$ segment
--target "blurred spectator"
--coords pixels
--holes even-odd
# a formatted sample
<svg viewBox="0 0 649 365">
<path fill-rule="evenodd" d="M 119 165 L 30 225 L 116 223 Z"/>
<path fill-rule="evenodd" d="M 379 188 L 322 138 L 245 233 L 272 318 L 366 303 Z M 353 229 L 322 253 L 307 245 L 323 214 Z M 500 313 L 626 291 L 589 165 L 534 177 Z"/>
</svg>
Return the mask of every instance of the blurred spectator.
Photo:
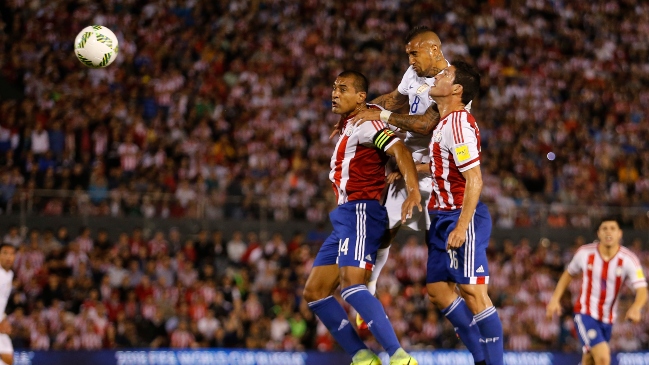
<svg viewBox="0 0 649 365">
<path fill-rule="evenodd" d="M 240 231 L 236 231 L 232 234 L 232 238 L 228 242 L 226 247 L 229 260 L 233 263 L 237 263 L 241 262 L 241 259 L 246 251 L 247 247 L 246 243 L 242 239 L 242 234 Z"/>
<path fill-rule="evenodd" d="M 2 241 L 3 243 L 7 243 L 16 246 L 14 247 L 18 247 L 22 244 L 23 240 L 19 233 L 19 227 L 17 226 L 11 226 L 8 231 L 3 237 Z"/>
</svg>

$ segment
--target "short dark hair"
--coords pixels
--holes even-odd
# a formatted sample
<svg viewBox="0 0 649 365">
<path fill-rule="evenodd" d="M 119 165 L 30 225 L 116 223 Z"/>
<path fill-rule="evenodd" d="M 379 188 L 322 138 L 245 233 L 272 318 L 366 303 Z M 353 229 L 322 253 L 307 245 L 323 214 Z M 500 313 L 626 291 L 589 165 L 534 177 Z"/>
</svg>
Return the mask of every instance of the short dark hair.
<svg viewBox="0 0 649 365">
<path fill-rule="evenodd" d="M 0 243 L 0 251 L 5 247 L 10 247 L 14 249 L 16 251 L 17 251 L 17 247 L 9 243 L 5 243 L 7 242 L 3 243 Z"/>
<path fill-rule="evenodd" d="M 429 32 L 433 32 L 432 31 L 429 27 L 425 26 L 417 26 L 412 29 L 409 32 L 406 37 L 405 44 L 409 43 L 412 39 L 421 34 Z"/>
<path fill-rule="evenodd" d="M 369 87 L 369 83 L 366 77 L 362 73 L 355 71 L 351 70 L 347 70 L 340 73 L 337 77 L 346 77 L 353 78 L 353 86 L 357 92 L 368 92 Z"/>
<path fill-rule="evenodd" d="M 466 105 L 475 98 L 477 97 L 480 87 L 480 75 L 477 69 L 472 65 L 466 62 L 460 60 L 451 62 L 451 65 L 455 67 L 455 73 L 454 84 L 459 84 L 463 86 L 462 103 Z"/>
<path fill-rule="evenodd" d="M 621 226 L 620 219 L 616 216 L 612 215 L 608 215 L 601 218 L 599 223 L 597 226 L 596 230 L 600 230 L 599 229 L 603 223 L 608 222 L 613 222 L 617 223 L 618 227 L 621 228 L 622 224 Z"/>
</svg>

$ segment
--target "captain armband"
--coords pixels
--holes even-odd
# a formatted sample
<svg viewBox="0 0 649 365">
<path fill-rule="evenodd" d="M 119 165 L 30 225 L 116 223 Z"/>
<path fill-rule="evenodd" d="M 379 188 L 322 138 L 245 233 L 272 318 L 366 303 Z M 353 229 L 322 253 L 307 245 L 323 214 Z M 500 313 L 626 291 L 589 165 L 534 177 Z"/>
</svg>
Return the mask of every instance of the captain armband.
<svg viewBox="0 0 649 365">
<path fill-rule="evenodd" d="M 398 138 L 392 130 L 386 128 L 377 132 L 372 139 L 373 144 L 378 148 L 385 151 L 386 147 L 390 146 L 392 141 Z"/>
</svg>

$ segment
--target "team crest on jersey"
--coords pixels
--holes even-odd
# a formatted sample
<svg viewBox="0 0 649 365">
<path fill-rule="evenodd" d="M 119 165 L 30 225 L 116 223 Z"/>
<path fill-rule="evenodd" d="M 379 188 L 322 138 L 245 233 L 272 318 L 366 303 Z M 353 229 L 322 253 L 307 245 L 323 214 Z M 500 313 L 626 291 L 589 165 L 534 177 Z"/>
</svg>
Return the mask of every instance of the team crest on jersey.
<svg viewBox="0 0 649 365">
<path fill-rule="evenodd" d="M 429 88 L 429 85 L 428 85 L 424 83 L 425 84 L 423 84 L 417 89 L 416 93 L 419 94 L 420 94 L 425 90 Z"/>
<path fill-rule="evenodd" d="M 439 130 L 435 132 L 433 136 L 433 140 L 436 144 L 437 143 L 441 142 L 442 138 L 442 131 L 439 131 Z"/>
<path fill-rule="evenodd" d="M 616 270 L 616 276 L 620 277 L 621 275 L 622 277 L 623 272 L 622 268 L 618 267 Z"/>
<path fill-rule="evenodd" d="M 354 126 L 350 124 L 351 125 L 348 125 L 344 132 L 345 135 L 347 136 L 351 136 L 353 133 Z"/>
</svg>

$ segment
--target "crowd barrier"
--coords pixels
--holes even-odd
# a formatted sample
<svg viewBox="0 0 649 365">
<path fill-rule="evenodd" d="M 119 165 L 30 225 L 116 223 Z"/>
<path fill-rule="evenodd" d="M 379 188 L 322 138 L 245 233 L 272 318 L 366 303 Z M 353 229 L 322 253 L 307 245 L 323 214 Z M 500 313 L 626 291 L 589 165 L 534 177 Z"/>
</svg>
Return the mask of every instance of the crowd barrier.
<svg viewBox="0 0 649 365">
<path fill-rule="evenodd" d="M 14 355 L 14 365 L 163 365 L 339 365 L 348 365 L 351 359 L 343 353 L 299 352 L 279 352 L 217 349 L 193 350 L 157 350 L 144 349 L 140 350 L 65 351 L 17 351 Z M 580 361 L 581 355 L 549 352 L 506 352 L 504 365 L 577 365 Z M 473 365 L 472 357 L 467 351 L 459 351 L 439 350 L 435 351 L 415 351 L 411 352 L 421 365 Z M 649 365 L 649 352 L 621 353 L 613 354 L 612 365 Z M 380 354 L 384 364 L 390 363 L 386 353 Z"/>
</svg>

